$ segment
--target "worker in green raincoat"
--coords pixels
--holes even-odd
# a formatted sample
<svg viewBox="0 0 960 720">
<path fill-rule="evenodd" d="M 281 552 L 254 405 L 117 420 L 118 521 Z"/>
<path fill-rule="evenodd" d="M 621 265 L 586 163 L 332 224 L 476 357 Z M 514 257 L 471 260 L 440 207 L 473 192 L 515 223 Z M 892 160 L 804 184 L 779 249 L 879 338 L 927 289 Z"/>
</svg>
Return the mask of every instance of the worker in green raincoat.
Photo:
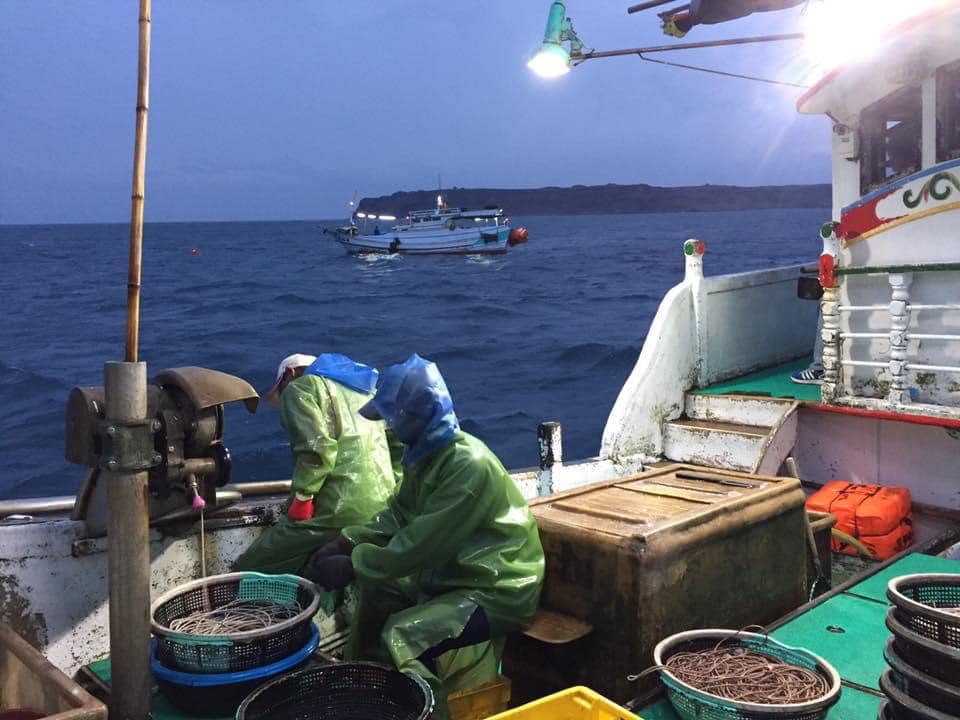
<svg viewBox="0 0 960 720">
<path fill-rule="evenodd" d="M 289 436 L 294 462 L 292 493 L 285 516 L 275 525 L 264 532 L 235 562 L 234 569 L 274 573 L 299 573 L 313 552 L 339 534 L 343 527 L 367 522 L 383 509 L 395 486 L 396 477 L 384 423 L 365 419 L 358 414 L 359 408 L 371 399 L 378 375 L 376 370 L 338 354 L 328 353 L 316 357 L 297 353 L 285 358 L 278 369 L 275 385 L 266 394 L 266 401 L 280 410 L 281 424 Z"/>
<path fill-rule="evenodd" d="M 304 574 L 326 588 L 343 587 L 355 578 L 359 596 L 346 654 L 348 659 L 376 659 L 386 654 L 398 669 L 413 671 L 428 681 L 436 694 L 436 718 L 447 718 L 447 693 L 477 686 L 496 678 L 507 634 L 527 627 L 535 615 L 544 573 L 544 556 L 536 524 L 524 498 L 498 459 L 480 440 L 460 430 L 449 394 L 436 365 L 415 355 L 385 371 L 376 396 L 359 411 L 368 418 L 382 417 L 405 445 L 403 482 L 388 506 L 369 523 L 345 527 L 341 536 L 314 553 Z"/>
</svg>

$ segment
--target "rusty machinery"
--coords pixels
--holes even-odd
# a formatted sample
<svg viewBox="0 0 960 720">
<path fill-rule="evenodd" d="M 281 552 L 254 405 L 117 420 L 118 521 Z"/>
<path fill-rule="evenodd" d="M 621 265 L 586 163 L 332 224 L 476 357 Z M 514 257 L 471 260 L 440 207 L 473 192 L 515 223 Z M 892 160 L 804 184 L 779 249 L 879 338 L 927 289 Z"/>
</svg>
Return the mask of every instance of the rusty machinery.
<svg viewBox="0 0 960 720">
<path fill-rule="evenodd" d="M 253 387 L 241 378 L 197 366 L 162 370 L 148 385 L 148 411 L 145 423 L 128 425 L 107 422 L 104 418 L 104 387 L 76 387 L 69 394 L 66 412 L 66 460 L 90 468 L 76 501 L 73 517 L 86 522 L 88 535 L 105 535 L 107 524 L 106 487 L 98 481 L 101 469 L 149 472 L 150 516 L 152 523 L 191 515 L 194 509 L 204 505 L 215 507 L 218 501 L 217 489 L 229 483 L 231 472 L 231 456 L 223 442 L 224 420 L 223 405 L 242 400 L 250 413 L 256 412 L 259 398 Z"/>
</svg>

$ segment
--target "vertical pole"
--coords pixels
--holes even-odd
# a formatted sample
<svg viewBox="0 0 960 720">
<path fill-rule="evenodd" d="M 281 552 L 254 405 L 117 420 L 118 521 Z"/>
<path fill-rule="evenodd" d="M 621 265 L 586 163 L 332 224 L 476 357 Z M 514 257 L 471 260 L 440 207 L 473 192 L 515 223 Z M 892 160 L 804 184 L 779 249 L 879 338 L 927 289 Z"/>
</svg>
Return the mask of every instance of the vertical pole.
<svg viewBox="0 0 960 720">
<path fill-rule="evenodd" d="M 704 273 L 703 268 L 703 257 L 705 253 L 705 245 L 703 241 L 692 238 L 684 242 L 683 249 L 685 260 L 684 281 L 690 288 L 696 335 L 696 386 L 702 386 L 710 373 L 709 360 L 706 349 L 706 297 L 703 286 Z"/>
<path fill-rule="evenodd" d="M 150 710 L 151 677 L 149 656 L 150 628 L 149 614 L 150 598 L 149 524 L 148 515 L 148 474 L 144 472 L 128 472 L 121 467 L 105 472 L 108 491 L 109 522 L 108 526 L 109 548 L 108 570 L 111 667 L 112 671 L 110 713 L 111 720 L 147 720 Z M 105 385 L 106 422 L 124 425 L 145 421 L 147 412 L 146 363 L 109 362 L 104 365 Z"/>
<path fill-rule="evenodd" d="M 887 277 L 892 290 L 891 302 L 889 308 L 891 325 L 890 335 L 889 369 L 891 381 L 887 399 L 891 404 L 906 404 L 912 402 L 907 384 L 908 330 L 911 316 L 910 297 L 910 287 L 912 280 L 912 275 L 908 273 L 894 273 Z"/>
<path fill-rule="evenodd" d="M 839 287 L 832 282 L 824 285 L 824 293 L 821 299 L 821 309 L 822 319 L 821 336 L 823 347 L 821 362 L 824 373 L 821 389 L 821 400 L 826 403 L 832 403 L 841 397 L 842 393 L 840 371 L 841 363 L 839 297 Z"/>
<path fill-rule="evenodd" d="M 138 342 L 140 307 L 141 269 L 144 207 L 147 128 L 149 96 L 149 77 L 151 22 L 151 0 L 140 0 L 138 78 L 131 212 L 130 241 L 130 251 L 128 273 L 128 292 L 125 358 L 127 362 L 136 362 L 138 358 Z"/>
<path fill-rule="evenodd" d="M 544 496 L 554 493 L 553 469 L 562 465 L 562 445 L 561 424 L 557 422 L 543 422 L 538 427 L 539 462 L 538 485 L 538 495 Z"/>
</svg>

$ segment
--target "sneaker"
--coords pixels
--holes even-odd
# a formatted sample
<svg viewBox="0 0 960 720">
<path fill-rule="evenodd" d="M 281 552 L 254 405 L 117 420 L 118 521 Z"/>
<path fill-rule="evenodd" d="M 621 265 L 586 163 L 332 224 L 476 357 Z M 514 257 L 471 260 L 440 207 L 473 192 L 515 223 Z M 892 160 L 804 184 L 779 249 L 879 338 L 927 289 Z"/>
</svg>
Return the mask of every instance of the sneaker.
<svg viewBox="0 0 960 720">
<path fill-rule="evenodd" d="M 796 383 L 803 384 L 821 384 L 824 376 L 824 372 L 822 368 L 808 368 L 804 370 L 791 373 L 791 380 Z"/>
</svg>

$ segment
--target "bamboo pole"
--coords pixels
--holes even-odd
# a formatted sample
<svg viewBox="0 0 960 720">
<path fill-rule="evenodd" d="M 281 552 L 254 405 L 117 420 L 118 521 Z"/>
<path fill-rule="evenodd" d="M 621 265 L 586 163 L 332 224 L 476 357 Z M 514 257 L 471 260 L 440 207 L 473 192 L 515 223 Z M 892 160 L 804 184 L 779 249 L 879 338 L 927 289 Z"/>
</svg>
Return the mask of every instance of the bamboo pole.
<svg viewBox="0 0 960 720">
<path fill-rule="evenodd" d="M 142 253 L 148 108 L 149 102 L 149 79 L 151 20 L 151 0 L 140 0 L 138 79 L 132 194 L 130 237 L 130 250 L 128 274 L 128 289 L 125 362 L 138 362 L 138 352 Z"/>
</svg>

